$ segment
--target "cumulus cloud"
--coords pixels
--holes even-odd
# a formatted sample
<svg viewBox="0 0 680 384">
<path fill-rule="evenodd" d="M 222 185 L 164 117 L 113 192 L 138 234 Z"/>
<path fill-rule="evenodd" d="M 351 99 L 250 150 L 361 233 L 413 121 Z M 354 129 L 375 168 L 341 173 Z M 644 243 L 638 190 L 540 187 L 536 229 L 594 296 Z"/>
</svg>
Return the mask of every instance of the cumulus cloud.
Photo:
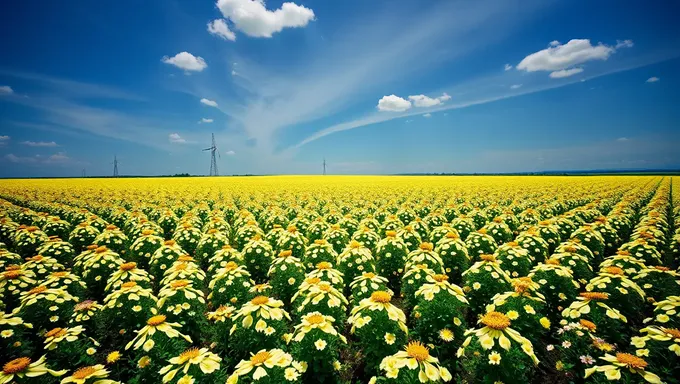
<svg viewBox="0 0 680 384">
<path fill-rule="evenodd" d="M 542 71 L 547 71 L 551 72 L 550 77 L 556 78 L 566 77 L 582 71 L 582 69 L 573 67 L 594 60 L 607 60 L 616 50 L 616 48 L 600 43 L 596 45 L 592 45 L 589 39 L 572 39 L 567 44 L 562 44 L 556 41 L 551 42 L 549 47 L 531 54 L 527 56 L 517 65 L 517 69 L 529 72 Z"/>
<path fill-rule="evenodd" d="M 226 152 L 226 155 L 233 156 L 237 153 L 234 152 L 236 151 L 230 150 Z"/>
<path fill-rule="evenodd" d="M 162 58 L 162 62 L 168 64 L 173 65 L 177 67 L 186 71 L 194 71 L 199 72 L 205 69 L 207 65 L 204 59 L 199 56 L 195 56 L 185 51 L 179 53 L 172 57 L 165 56 Z"/>
<path fill-rule="evenodd" d="M 14 93 L 13 89 L 9 86 L 5 86 L 7 85 L 3 86 L 0 86 L 0 95 L 5 94 L 12 94 Z"/>
<path fill-rule="evenodd" d="M 563 78 L 567 77 L 583 72 L 583 68 L 573 68 L 569 69 L 565 69 L 557 71 L 551 72 L 549 76 L 551 78 Z"/>
<path fill-rule="evenodd" d="M 523 84 L 513 84 L 515 85 L 511 85 L 510 88 L 513 89 L 518 89 L 523 86 L 521 85 Z"/>
<path fill-rule="evenodd" d="M 647 83 L 652 83 L 660 81 L 660 78 L 656 77 L 651 77 L 646 80 Z"/>
<path fill-rule="evenodd" d="M 213 119 L 203 118 L 198 122 L 201 123 L 212 123 L 214 120 Z"/>
<path fill-rule="evenodd" d="M 388 96 L 383 96 L 379 101 L 377 107 L 379 111 L 396 112 L 402 112 L 407 110 L 411 108 L 411 101 L 407 100 L 393 94 Z"/>
<path fill-rule="evenodd" d="M 217 19 L 207 24 L 208 31 L 212 34 L 226 40 L 234 41 L 236 40 L 236 36 L 234 32 L 230 30 L 225 20 L 223 19 Z"/>
<path fill-rule="evenodd" d="M 215 101 L 204 98 L 203 97 L 200 101 L 201 103 L 206 105 L 209 106 L 214 107 L 218 107 L 218 105 Z"/>
<path fill-rule="evenodd" d="M 24 141 L 20 143 L 27 146 L 36 147 L 54 147 L 58 146 L 56 142 L 52 141 L 48 142 L 40 141 L 37 142 L 33 141 Z"/>
<path fill-rule="evenodd" d="M 514 67 L 511 65 L 506 63 L 504 67 L 504 70 L 507 71 L 511 70 Z"/>
<path fill-rule="evenodd" d="M 625 48 L 630 48 L 634 46 L 634 44 L 632 40 L 627 39 L 625 40 L 617 40 L 617 43 L 615 47 L 616 49 Z"/>
<path fill-rule="evenodd" d="M 186 140 L 176 133 L 173 133 L 169 135 L 169 141 L 172 143 L 186 143 Z"/>
<path fill-rule="evenodd" d="M 431 113 L 426 113 L 422 115 L 422 116 L 426 118 L 430 118 L 432 116 Z"/>
<path fill-rule="evenodd" d="M 451 96 L 445 93 L 443 95 L 436 98 L 431 98 L 427 96 L 423 95 L 413 95 L 407 97 L 412 102 L 414 107 L 430 107 L 438 105 L 445 101 L 450 100 Z"/>
<path fill-rule="evenodd" d="M 261 37 L 270 38 L 273 34 L 281 31 L 285 28 L 305 27 L 311 21 L 315 20 L 315 15 L 313 10 L 296 4 L 292 2 L 284 2 L 280 8 L 275 10 L 267 10 L 264 0 L 218 0 L 216 5 L 224 17 L 230 21 L 236 29 L 252 37 Z"/>
</svg>

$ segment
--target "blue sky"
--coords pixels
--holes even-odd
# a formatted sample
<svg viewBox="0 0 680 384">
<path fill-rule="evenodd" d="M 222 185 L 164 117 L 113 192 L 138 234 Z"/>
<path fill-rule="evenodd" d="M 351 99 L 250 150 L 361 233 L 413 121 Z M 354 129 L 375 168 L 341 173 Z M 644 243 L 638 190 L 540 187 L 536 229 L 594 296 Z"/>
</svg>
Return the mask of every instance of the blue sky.
<svg viewBox="0 0 680 384">
<path fill-rule="evenodd" d="M 222 156 L 218 162 L 221 174 L 319 173 L 325 156 L 329 173 L 502 172 L 572 169 L 680 168 L 680 25 L 674 21 L 680 7 L 675 1 L 652 6 L 640 1 L 610 1 L 482 0 L 474 1 L 298 0 L 294 2 L 242 0 L 166 0 L 99 2 L 76 0 L 69 2 L 8 2 L 0 15 L 0 157 L 0 176 L 79 176 L 84 167 L 89 175 L 110 175 L 114 153 L 119 157 L 121 174 L 152 175 L 180 173 L 205 174 L 209 169 L 208 145 L 213 131 Z"/>
</svg>

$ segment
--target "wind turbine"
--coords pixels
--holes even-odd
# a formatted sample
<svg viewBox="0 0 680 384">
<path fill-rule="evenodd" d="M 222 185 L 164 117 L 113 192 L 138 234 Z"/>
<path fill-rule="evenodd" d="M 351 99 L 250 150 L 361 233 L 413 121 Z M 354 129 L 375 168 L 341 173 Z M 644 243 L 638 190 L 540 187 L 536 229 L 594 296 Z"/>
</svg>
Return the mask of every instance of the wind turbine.
<svg viewBox="0 0 680 384">
<path fill-rule="evenodd" d="M 214 133 L 212 135 L 212 143 L 211 147 L 201 150 L 204 151 L 210 151 L 211 155 L 210 174 L 210 176 L 217 176 L 219 175 L 218 170 L 216 154 L 218 155 L 221 160 L 221 155 L 216 145 L 214 134 Z"/>
</svg>

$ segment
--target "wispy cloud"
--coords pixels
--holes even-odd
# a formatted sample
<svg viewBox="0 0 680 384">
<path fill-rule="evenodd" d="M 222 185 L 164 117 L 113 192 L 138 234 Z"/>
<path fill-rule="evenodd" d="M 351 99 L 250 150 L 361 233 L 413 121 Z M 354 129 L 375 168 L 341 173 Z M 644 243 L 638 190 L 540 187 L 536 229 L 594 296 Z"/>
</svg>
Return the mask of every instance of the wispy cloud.
<svg viewBox="0 0 680 384">
<path fill-rule="evenodd" d="M 5 95 L 12 94 L 14 93 L 13 89 L 9 86 L 5 85 L 1 86 L 0 87 L 0 95 Z"/>
<path fill-rule="evenodd" d="M 24 141 L 20 144 L 32 147 L 55 147 L 59 145 L 55 141 L 50 141 L 48 142 L 44 141 Z"/>
<path fill-rule="evenodd" d="M 646 80 L 647 83 L 652 83 L 660 81 L 660 78 L 656 77 L 651 77 Z"/>
<path fill-rule="evenodd" d="M 18 156 L 13 153 L 7 154 L 2 158 L 6 161 L 17 164 L 34 165 L 67 165 L 82 164 L 82 163 L 71 158 L 64 152 L 58 152 L 46 157 L 41 155 L 27 156 Z"/>
</svg>

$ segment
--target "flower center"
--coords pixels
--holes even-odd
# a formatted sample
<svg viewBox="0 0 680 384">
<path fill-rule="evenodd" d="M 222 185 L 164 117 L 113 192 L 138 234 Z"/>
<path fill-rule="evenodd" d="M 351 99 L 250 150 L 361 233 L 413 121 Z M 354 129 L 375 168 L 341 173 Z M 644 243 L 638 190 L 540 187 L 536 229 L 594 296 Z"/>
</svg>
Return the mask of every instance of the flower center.
<svg viewBox="0 0 680 384">
<path fill-rule="evenodd" d="M 321 324 L 323 321 L 324 323 L 324 316 L 320 314 L 316 313 L 315 314 L 309 315 L 307 318 L 308 323 L 313 324 Z"/>
<path fill-rule="evenodd" d="M 62 271 L 58 272 L 54 272 L 50 275 L 58 278 L 68 276 L 68 272 Z"/>
<path fill-rule="evenodd" d="M 265 296 L 257 296 L 251 300 L 251 303 L 254 305 L 263 305 L 269 302 L 269 297 Z"/>
<path fill-rule="evenodd" d="M 332 288 L 332 286 L 327 282 L 321 282 L 318 286 L 318 288 L 322 291 L 326 292 L 330 292 Z"/>
<path fill-rule="evenodd" d="M 137 264 L 134 262 L 126 262 L 128 263 L 121 264 L 120 269 L 123 271 L 129 271 L 135 268 Z"/>
<path fill-rule="evenodd" d="M 391 231 L 386 231 L 386 233 L 385 233 L 387 237 L 391 237 L 392 238 L 396 237 L 396 231 L 390 230 Z"/>
<path fill-rule="evenodd" d="M 615 266 L 609 266 L 611 267 L 606 267 L 604 270 L 604 272 L 611 274 L 618 275 L 623 275 L 624 273 L 623 269 L 620 268 Z"/>
<path fill-rule="evenodd" d="M 448 280 L 448 276 L 444 274 L 437 274 L 433 276 L 433 279 L 437 282 L 441 282 L 446 281 Z"/>
<path fill-rule="evenodd" d="M 27 357 L 22 357 L 10 361 L 3 366 L 3 373 L 8 374 L 12 374 L 20 372 L 26 369 L 31 363 L 31 359 Z"/>
<path fill-rule="evenodd" d="M 319 240 L 315 240 L 314 243 L 319 245 L 323 245 L 327 244 L 327 241 L 323 239 L 317 239 Z"/>
<path fill-rule="evenodd" d="M 29 291 L 29 294 L 39 294 L 44 292 L 48 289 L 44 286 L 37 286 Z"/>
<path fill-rule="evenodd" d="M 446 233 L 445 237 L 451 239 L 458 239 L 459 237 L 459 235 L 453 232 L 450 232 Z"/>
<path fill-rule="evenodd" d="M 195 358 L 199 356 L 200 352 L 198 348 L 190 348 L 180 354 L 180 360 L 183 361 L 187 361 Z"/>
<path fill-rule="evenodd" d="M 626 250 L 619 250 L 618 252 L 617 250 L 617 255 L 628 256 L 630 256 L 630 252 Z"/>
<path fill-rule="evenodd" d="M 75 305 L 74 310 L 79 311 L 86 310 L 92 308 L 95 302 L 91 300 L 86 300 L 84 301 L 79 303 Z"/>
<path fill-rule="evenodd" d="M 92 245 L 88 245 L 86 248 L 86 249 L 91 250 L 95 250 L 99 247 L 97 245 L 91 244 Z"/>
<path fill-rule="evenodd" d="M 66 330 L 58 327 L 51 330 L 45 334 L 45 337 L 59 337 L 63 336 L 67 333 Z"/>
<path fill-rule="evenodd" d="M 560 265 L 560 261 L 557 259 L 552 258 L 550 259 L 545 260 L 545 264 L 550 265 Z"/>
<path fill-rule="evenodd" d="M 666 333 L 670 335 L 675 339 L 680 339 L 680 330 L 673 328 L 672 329 L 662 328 L 662 330 Z"/>
<path fill-rule="evenodd" d="M 426 251 L 432 251 L 433 249 L 434 248 L 432 243 L 426 242 L 424 242 L 420 244 L 420 249 Z"/>
<path fill-rule="evenodd" d="M 107 225 L 105 229 L 108 230 L 114 230 L 119 229 L 114 225 Z"/>
<path fill-rule="evenodd" d="M 384 303 L 382 304 L 389 303 L 391 300 L 391 296 L 388 292 L 382 291 L 376 291 L 371 294 L 371 300 L 378 303 Z"/>
<path fill-rule="evenodd" d="M 11 279 L 15 279 L 21 276 L 22 274 L 23 273 L 19 270 L 9 270 L 5 272 L 4 271 L 3 275 L 5 278 L 11 280 Z"/>
<path fill-rule="evenodd" d="M 229 261 L 224 267 L 225 270 L 228 271 L 232 271 L 238 268 L 238 265 L 234 262 L 233 261 Z"/>
<path fill-rule="evenodd" d="M 134 281 L 128 281 L 130 282 L 126 282 L 121 285 L 122 288 L 127 289 L 131 288 L 136 286 L 138 284 Z"/>
<path fill-rule="evenodd" d="M 187 270 L 188 266 L 189 265 L 185 262 L 180 262 L 176 264 L 175 263 L 174 268 L 175 270 L 182 271 Z"/>
<path fill-rule="evenodd" d="M 655 266 L 654 268 L 661 271 L 668 271 L 671 270 L 667 267 L 659 266 Z"/>
<path fill-rule="evenodd" d="M 164 323 L 166 320 L 166 316 L 164 315 L 157 315 L 152 317 L 147 320 L 147 324 L 150 326 L 157 326 Z"/>
<path fill-rule="evenodd" d="M 291 233 L 296 233 L 297 231 L 297 227 L 294 225 L 290 225 L 289 227 L 288 225 L 287 231 Z"/>
<path fill-rule="evenodd" d="M 595 331 L 597 327 L 596 326 L 593 322 L 583 319 L 582 318 L 579 322 L 581 326 L 582 326 L 590 330 L 591 331 Z"/>
<path fill-rule="evenodd" d="M 624 364 L 630 368 L 637 369 L 644 369 L 648 364 L 646 361 L 636 356 L 626 353 L 617 353 L 616 358 L 620 363 Z"/>
<path fill-rule="evenodd" d="M 477 231 L 477 232 L 481 234 L 487 234 L 487 230 L 486 228 L 482 228 Z"/>
<path fill-rule="evenodd" d="M 32 257 L 31 256 L 30 260 L 33 261 L 39 262 L 43 260 L 43 256 L 41 255 L 36 255 Z"/>
<path fill-rule="evenodd" d="M 89 367 L 84 367 L 77 370 L 72 376 L 72 378 L 76 379 L 81 380 L 85 379 L 89 377 L 97 371 L 96 368 L 95 368 L 91 366 L 87 366 Z"/>
<path fill-rule="evenodd" d="M 503 221 L 504 220 L 500 217 L 495 217 L 493 220 L 493 222 L 498 223 L 502 223 Z"/>
<path fill-rule="evenodd" d="M 172 288 L 182 288 L 188 286 L 189 282 L 188 280 L 176 280 L 178 281 L 174 281 L 170 284 Z"/>
<path fill-rule="evenodd" d="M 327 270 L 332 268 L 332 264 L 324 261 L 317 264 L 317 269 L 322 270 Z"/>
<path fill-rule="evenodd" d="M 424 345 L 417 341 L 408 344 L 406 348 L 406 352 L 408 356 L 415 359 L 419 362 L 422 362 L 428 359 L 429 355 L 429 350 Z"/>
<path fill-rule="evenodd" d="M 209 234 L 214 234 L 218 232 L 218 230 L 214 228 L 210 229 L 206 232 Z"/>
<path fill-rule="evenodd" d="M 484 254 L 480 255 L 481 260 L 489 262 L 495 262 L 496 260 L 495 256 L 490 254 Z"/>
<path fill-rule="evenodd" d="M 279 253 L 279 257 L 283 258 L 288 257 L 292 255 L 292 250 L 284 250 Z"/>
<path fill-rule="evenodd" d="M 149 229 L 146 229 L 142 231 L 142 235 L 148 236 L 153 234 L 154 233 L 153 231 Z"/>
<path fill-rule="evenodd" d="M 266 362 L 271 356 L 270 352 L 265 351 L 261 351 L 251 357 L 250 361 L 253 366 L 257 366 L 262 364 Z"/>
<path fill-rule="evenodd" d="M 504 330 L 510 326 L 510 319 L 504 314 L 499 312 L 490 312 L 485 315 L 481 318 L 481 322 L 488 327 L 497 330 Z"/>
<path fill-rule="evenodd" d="M 95 249 L 95 253 L 103 253 L 107 251 L 108 250 L 106 246 L 100 246 Z"/>
<path fill-rule="evenodd" d="M 606 300 L 609 298 L 609 294 L 604 292 L 582 292 L 578 295 L 586 299 L 593 300 Z"/>
<path fill-rule="evenodd" d="M 352 241 L 349 245 L 350 248 L 353 249 L 357 249 L 362 247 L 362 244 L 355 240 L 352 240 Z"/>
<path fill-rule="evenodd" d="M 194 261 L 193 257 L 192 257 L 189 255 L 183 255 L 179 257 L 178 260 L 179 261 L 185 262 Z"/>
<path fill-rule="evenodd" d="M 166 240 L 164 243 L 165 246 L 174 246 L 176 244 L 175 240 L 169 239 L 171 240 Z"/>
</svg>

